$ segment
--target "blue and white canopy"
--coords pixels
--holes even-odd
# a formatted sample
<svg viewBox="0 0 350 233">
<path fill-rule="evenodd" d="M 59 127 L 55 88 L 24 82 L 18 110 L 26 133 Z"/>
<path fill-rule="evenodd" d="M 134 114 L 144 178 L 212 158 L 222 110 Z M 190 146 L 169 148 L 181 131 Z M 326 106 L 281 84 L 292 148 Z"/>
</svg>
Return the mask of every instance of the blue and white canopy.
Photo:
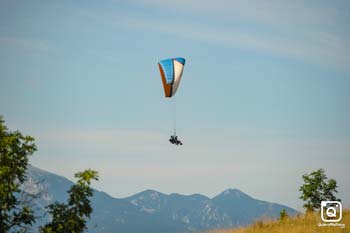
<svg viewBox="0 0 350 233">
<path fill-rule="evenodd" d="M 165 97 L 170 97 L 174 96 L 177 90 L 181 80 L 185 63 L 185 59 L 181 57 L 177 57 L 179 58 L 174 58 L 162 60 L 158 63 L 159 68 L 161 76 L 165 94 Z"/>
</svg>

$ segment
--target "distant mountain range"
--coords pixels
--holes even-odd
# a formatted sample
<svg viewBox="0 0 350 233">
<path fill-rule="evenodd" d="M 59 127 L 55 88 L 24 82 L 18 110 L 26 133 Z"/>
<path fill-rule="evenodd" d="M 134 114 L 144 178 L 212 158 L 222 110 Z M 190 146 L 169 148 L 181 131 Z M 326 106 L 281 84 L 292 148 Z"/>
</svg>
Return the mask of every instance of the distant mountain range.
<svg viewBox="0 0 350 233">
<path fill-rule="evenodd" d="M 147 190 L 126 198 L 115 198 L 103 192 L 95 190 L 92 200 L 93 212 L 89 221 L 88 228 L 88 233 L 113 233 L 117 232 L 124 233 L 175 233 L 198 232 L 204 230 L 219 228 L 226 228 L 247 225 L 261 218 L 277 218 L 281 210 L 285 209 L 289 215 L 296 215 L 297 211 L 289 207 L 282 205 L 259 200 L 253 198 L 239 190 L 235 189 L 228 189 L 211 199 L 205 196 L 198 194 L 189 195 L 173 194 L 168 195 L 154 190 Z M 74 183 L 61 176 L 56 175 L 29 165 L 28 174 L 28 180 L 24 187 L 27 192 L 31 192 L 44 191 L 42 196 L 36 203 L 38 216 L 42 214 L 45 206 L 56 201 L 65 202 L 68 197 L 67 191 Z M 43 225 L 48 218 L 46 215 L 37 225 Z"/>
</svg>

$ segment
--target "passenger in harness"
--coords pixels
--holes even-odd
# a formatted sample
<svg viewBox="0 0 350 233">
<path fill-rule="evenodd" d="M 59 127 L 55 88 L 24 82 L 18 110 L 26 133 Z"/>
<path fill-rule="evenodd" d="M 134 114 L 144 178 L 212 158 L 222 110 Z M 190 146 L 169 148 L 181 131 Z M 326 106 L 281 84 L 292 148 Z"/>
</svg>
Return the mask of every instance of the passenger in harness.
<svg viewBox="0 0 350 233">
<path fill-rule="evenodd" d="M 176 135 L 171 135 L 170 139 L 169 140 L 172 144 L 177 145 L 183 145 L 183 143 L 179 140 L 178 139 Z"/>
</svg>

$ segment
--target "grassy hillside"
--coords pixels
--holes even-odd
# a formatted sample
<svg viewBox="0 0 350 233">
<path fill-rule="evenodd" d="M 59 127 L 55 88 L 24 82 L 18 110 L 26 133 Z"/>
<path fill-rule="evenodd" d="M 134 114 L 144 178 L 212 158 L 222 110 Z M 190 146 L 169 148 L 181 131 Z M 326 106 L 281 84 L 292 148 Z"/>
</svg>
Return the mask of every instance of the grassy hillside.
<svg viewBox="0 0 350 233">
<path fill-rule="evenodd" d="M 244 228 L 229 229 L 223 230 L 214 230 L 207 233 L 350 233 L 350 210 L 343 210 L 343 217 L 341 223 L 345 223 L 345 228 L 330 226 L 319 227 L 318 224 L 323 222 L 322 221 L 319 213 L 315 213 L 306 215 L 302 215 L 295 217 L 286 219 L 282 221 L 277 220 L 273 221 L 269 220 L 262 221 L 258 221 L 254 224 Z"/>
</svg>

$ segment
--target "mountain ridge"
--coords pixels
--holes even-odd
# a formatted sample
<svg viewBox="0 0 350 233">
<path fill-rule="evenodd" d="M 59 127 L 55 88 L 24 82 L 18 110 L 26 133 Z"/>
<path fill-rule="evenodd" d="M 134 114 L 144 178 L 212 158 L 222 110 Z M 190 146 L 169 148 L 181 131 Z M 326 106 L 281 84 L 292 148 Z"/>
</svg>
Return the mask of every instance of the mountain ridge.
<svg viewBox="0 0 350 233">
<path fill-rule="evenodd" d="M 285 208 L 289 215 L 294 215 L 299 212 L 289 207 L 275 203 L 258 200 L 238 189 L 233 188 L 229 188 L 211 198 L 198 193 L 186 195 L 176 193 L 166 194 L 152 189 L 148 189 L 124 198 L 116 198 L 102 191 L 94 190 L 94 195 L 91 200 L 92 206 L 94 210 L 88 223 L 88 232 L 123 232 L 142 233 L 146 232 L 151 233 L 180 233 L 193 232 L 218 228 L 224 228 L 242 226 L 247 225 L 262 217 L 277 218 L 281 210 Z M 44 190 L 48 193 L 38 201 L 42 213 L 45 206 L 55 201 L 66 202 L 68 196 L 67 191 L 75 183 L 66 178 L 33 166 L 29 166 L 27 174 L 29 179 L 23 188 L 29 192 L 40 191 Z M 44 223 L 49 219 L 44 219 L 39 225 Z"/>
</svg>

